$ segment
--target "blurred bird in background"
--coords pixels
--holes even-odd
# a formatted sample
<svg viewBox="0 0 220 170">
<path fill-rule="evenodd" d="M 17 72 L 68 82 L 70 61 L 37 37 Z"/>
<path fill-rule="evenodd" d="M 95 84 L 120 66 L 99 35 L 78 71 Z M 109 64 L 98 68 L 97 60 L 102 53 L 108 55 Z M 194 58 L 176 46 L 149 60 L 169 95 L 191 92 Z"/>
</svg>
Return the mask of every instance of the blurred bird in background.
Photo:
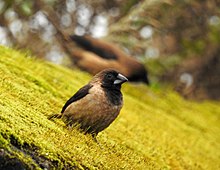
<svg viewBox="0 0 220 170">
<path fill-rule="evenodd" d="M 51 8 L 50 8 L 45 11 L 51 11 L 47 15 L 48 20 L 51 22 L 56 29 L 56 36 L 64 50 L 68 55 L 72 61 L 74 65 L 75 65 L 81 69 L 90 73 L 94 75 L 101 71 L 105 69 L 111 68 L 117 70 L 122 74 L 126 76 L 131 82 L 141 82 L 149 85 L 150 83 L 148 76 L 148 72 L 143 64 L 133 57 L 127 54 L 116 45 L 112 43 L 100 39 L 94 38 L 88 35 L 78 36 L 80 35 L 71 35 L 63 30 L 58 24 L 56 14 Z"/>
<path fill-rule="evenodd" d="M 73 35 L 69 38 L 80 47 L 83 49 L 74 50 L 73 48 L 71 58 L 75 61 L 76 61 L 77 66 L 86 71 L 87 71 L 92 74 L 95 74 L 99 72 L 104 69 L 111 68 L 113 68 L 117 70 L 123 74 L 132 82 L 141 82 L 145 83 L 149 85 L 148 73 L 143 64 L 142 64 L 134 58 L 130 56 L 129 56 L 118 47 L 115 45 L 100 39 L 93 38 L 90 36 L 83 36 Z"/>
</svg>

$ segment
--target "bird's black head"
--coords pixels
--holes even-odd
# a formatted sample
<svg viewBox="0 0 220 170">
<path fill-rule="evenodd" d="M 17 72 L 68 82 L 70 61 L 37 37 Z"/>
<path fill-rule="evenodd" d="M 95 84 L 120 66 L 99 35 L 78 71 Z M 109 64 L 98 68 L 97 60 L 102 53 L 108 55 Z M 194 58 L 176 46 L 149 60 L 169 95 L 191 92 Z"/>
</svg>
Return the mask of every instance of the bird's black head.
<svg viewBox="0 0 220 170">
<path fill-rule="evenodd" d="M 105 88 L 112 89 L 116 89 L 120 90 L 121 87 L 122 86 L 120 85 L 129 80 L 124 76 L 118 72 L 114 70 L 110 69 L 107 69 L 101 72 L 102 78 L 101 86 Z"/>
</svg>

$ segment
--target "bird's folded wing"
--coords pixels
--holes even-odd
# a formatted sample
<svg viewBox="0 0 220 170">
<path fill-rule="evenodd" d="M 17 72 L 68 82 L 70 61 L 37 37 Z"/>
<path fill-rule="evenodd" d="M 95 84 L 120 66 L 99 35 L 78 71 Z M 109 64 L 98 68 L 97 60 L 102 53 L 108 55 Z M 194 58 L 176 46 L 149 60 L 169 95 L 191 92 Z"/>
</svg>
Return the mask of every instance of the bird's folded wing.
<svg viewBox="0 0 220 170">
<path fill-rule="evenodd" d="M 63 113 L 70 104 L 74 102 L 79 100 L 88 94 L 89 94 L 89 89 L 93 87 L 92 86 L 91 84 L 88 84 L 84 86 L 77 91 L 65 104 L 62 109 L 61 113 Z"/>
</svg>

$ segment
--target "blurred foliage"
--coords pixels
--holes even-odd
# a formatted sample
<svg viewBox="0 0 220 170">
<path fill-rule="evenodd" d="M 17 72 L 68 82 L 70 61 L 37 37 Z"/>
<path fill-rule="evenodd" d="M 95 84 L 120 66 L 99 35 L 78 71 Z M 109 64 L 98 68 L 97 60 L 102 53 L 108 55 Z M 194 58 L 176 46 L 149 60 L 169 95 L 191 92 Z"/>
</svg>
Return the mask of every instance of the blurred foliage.
<svg viewBox="0 0 220 170">
<path fill-rule="evenodd" d="M 160 56 L 177 53 L 178 54 L 184 54 L 184 56 L 191 56 L 194 54 L 200 54 L 206 50 L 206 44 L 213 43 L 219 43 L 219 12 L 219 4 L 216 0 L 208 1 L 183 1 L 161 0 L 150 0 L 140 1 L 130 0 L 126 2 L 122 0 L 118 1 L 102 1 L 98 0 L 94 1 L 71 1 L 76 4 L 76 10 L 84 5 L 87 8 L 91 10 L 92 15 L 89 19 L 91 20 L 88 25 L 84 26 L 86 33 L 91 34 L 91 27 L 94 23 L 93 19 L 98 15 L 104 14 L 109 19 L 109 33 L 106 38 L 112 41 L 114 41 L 128 48 L 133 55 L 143 55 L 149 44 L 159 49 L 160 53 Z M 73 33 L 77 25 L 83 26 L 76 20 L 77 12 L 73 9 L 69 13 L 67 7 L 68 1 L 51 0 L 49 1 L 33 1 L 27 0 L 23 1 L 17 0 L 4 0 L 4 7 L 1 13 L 4 14 L 8 9 L 12 9 L 19 15 L 20 19 L 28 19 L 25 17 L 30 17 L 40 10 L 45 10 L 44 6 L 52 6 L 57 12 L 59 17 L 66 13 L 72 14 L 72 24 L 68 26 L 70 28 L 62 28 L 65 30 L 71 29 L 70 33 Z M 139 32 L 146 25 L 152 26 L 153 30 L 152 38 L 146 39 L 140 36 Z M 210 24 L 212 17 L 217 17 L 216 21 Z"/>
<path fill-rule="evenodd" d="M 59 0 L 42 0 L 38 1 L 24 0 L 4 0 L 1 1 L 0 25 L 6 31 L 9 46 L 11 43 L 18 48 L 27 48 L 39 57 L 58 63 L 65 63 L 71 60 L 61 60 L 68 55 L 60 44 L 62 43 L 56 36 L 57 28 L 68 34 L 90 34 L 94 36 L 104 36 L 103 38 L 116 44 L 124 48 L 126 52 L 139 59 L 149 68 L 151 77 L 155 82 L 166 83 L 171 83 L 176 87 L 180 82 L 181 73 L 186 72 L 191 74 L 195 83 L 196 87 L 198 83 L 197 79 L 201 79 L 203 70 L 207 67 L 213 67 L 208 63 L 198 61 L 203 60 L 207 62 L 211 61 L 212 56 L 220 47 L 220 4 L 218 0 L 180 0 L 176 1 L 172 0 L 143 0 L 139 1 L 133 0 L 115 0 L 111 1 L 105 0 L 96 0 L 92 1 L 80 0 L 67 0 L 63 1 Z M 188 60 L 199 58 L 200 59 L 194 62 L 194 66 L 186 67 Z M 57 24 L 51 23 L 47 16 L 52 16 Z M 197 73 L 191 68 L 199 68 L 201 73 Z M 217 70 L 209 70 L 216 74 L 220 70 L 216 67 Z M 41 19 L 38 23 L 36 18 Z M 53 11 L 48 10 L 49 6 Z M 17 27 L 17 31 L 12 30 Z M 203 84 L 206 82 L 199 82 Z"/>
</svg>

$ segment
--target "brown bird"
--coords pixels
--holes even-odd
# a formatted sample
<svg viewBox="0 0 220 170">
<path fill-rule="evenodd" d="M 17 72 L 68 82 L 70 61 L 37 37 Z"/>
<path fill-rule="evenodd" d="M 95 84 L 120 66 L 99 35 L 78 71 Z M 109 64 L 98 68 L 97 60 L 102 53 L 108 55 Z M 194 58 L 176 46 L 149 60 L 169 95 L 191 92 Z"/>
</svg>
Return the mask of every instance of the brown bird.
<svg viewBox="0 0 220 170">
<path fill-rule="evenodd" d="M 73 41 L 80 47 L 84 49 L 83 50 L 75 49 L 71 51 L 71 57 L 78 67 L 90 73 L 95 74 L 106 68 L 113 68 L 117 70 L 124 75 L 130 80 L 128 81 L 139 82 L 143 82 L 147 84 L 149 84 L 148 74 L 143 64 L 142 64 L 132 57 L 128 56 L 126 53 L 119 49 L 116 45 L 106 42 L 102 40 L 93 38 L 89 36 L 81 36 L 73 35 L 69 37 Z"/>
<path fill-rule="evenodd" d="M 61 114 L 58 114 L 50 116 L 49 119 L 54 118 L 60 118 L 69 126 L 75 125 L 79 125 L 79 127 L 85 134 L 87 133 L 91 134 L 95 138 L 99 132 L 103 130 L 109 126 L 115 119 L 118 115 L 122 107 L 123 103 L 123 99 L 122 94 L 120 90 L 122 84 L 128 80 L 127 78 L 118 72 L 112 69 L 105 69 L 94 76 L 90 82 L 86 85 L 79 89 L 65 104 L 62 109 Z"/>
<path fill-rule="evenodd" d="M 75 35 L 69 36 L 69 34 L 64 32 L 57 23 L 59 19 L 56 16 L 56 14 L 52 8 L 46 7 L 49 12 L 45 13 L 50 21 L 55 27 L 57 32 L 56 36 L 60 44 L 72 60 L 75 65 L 84 70 L 94 75 L 103 70 L 103 69 L 112 68 L 119 71 L 119 72 L 127 77 L 129 81 L 136 82 L 143 82 L 149 85 L 148 73 L 143 64 L 142 64 L 133 57 L 129 56 L 118 47 L 115 44 L 107 42 L 103 40 L 97 39 L 90 36 L 79 36 Z M 78 45 L 81 49 L 77 49 L 75 45 Z"/>
</svg>

